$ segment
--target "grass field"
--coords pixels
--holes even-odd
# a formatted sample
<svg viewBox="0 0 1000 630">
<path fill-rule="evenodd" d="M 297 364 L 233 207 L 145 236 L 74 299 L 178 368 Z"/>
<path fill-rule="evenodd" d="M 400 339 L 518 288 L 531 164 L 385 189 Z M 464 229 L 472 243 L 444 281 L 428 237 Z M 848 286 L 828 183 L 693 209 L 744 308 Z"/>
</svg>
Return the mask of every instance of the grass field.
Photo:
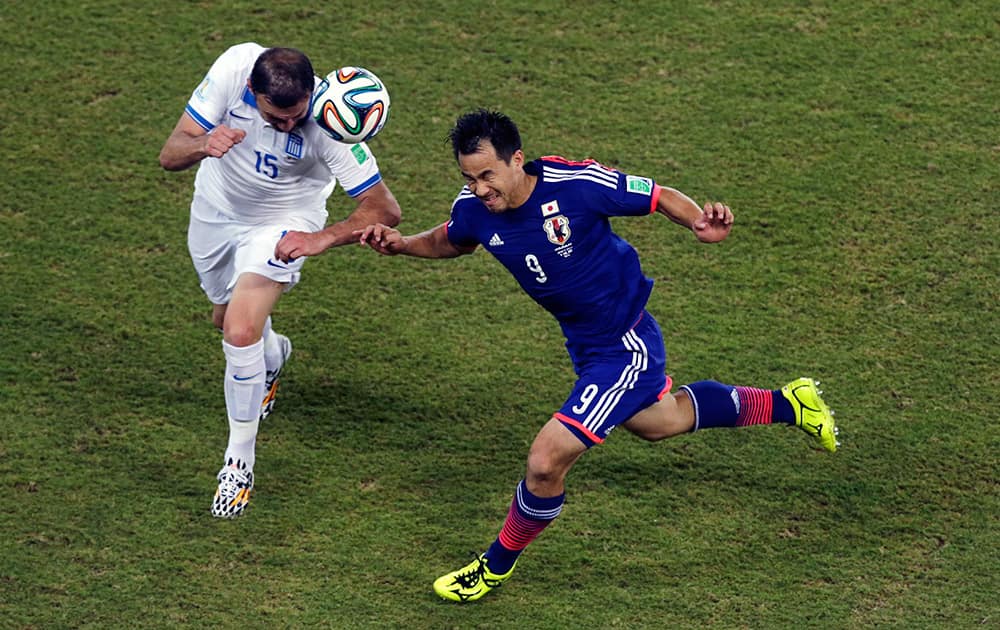
<svg viewBox="0 0 1000 630">
<path fill-rule="evenodd" d="M 51 0 L 0 5 L 0 40 L 8 54 L 0 94 L 0 519 L 0 628 L 208 627 L 453 628 L 963 628 L 1000 626 L 1000 467 L 995 406 L 1000 387 L 1000 219 L 1000 81 L 1000 24 L 996 10 L 977 2 L 752 2 L 364 1 L 184 2 Z M 651 446 L 621 431 L 581 460 L 570 476 L 564 513 L 524 554 L 512 582 L 479 603 L 462 607 L 438 600 L 429 584 L 496 536 L 535 432 L 563 400 L 574 380 L 558 328 L 484 252 L 450 262 L 382 258 L 358 247 L 341 248 L 309 262 L 302 284 L 278 305 L 274 325 L 296 343 L 275 410 L 258 439 L 255 498 L 245 518 L 221 523 L 208 510 L 226 437 L 221 347 L 187 255 L 185 235 L 193 172 L 165 173 L 156 163 L 159 150 L 209 64 L 229 45 L 249 40 L 304 49 L 322 72 L 341 65 L 366 65 L 387 82 L 393 94 L 392 120 L 371 146 L 404 211 L 404 232 L 419 231 L 443 221 L 461 182 L 444 138 L 456 115 L 476 106 L 500 107 L 520 123 L 528 156 L 589 157 L 734 208 L 738 222 L 729 241 L 709 248 L 663 218 L 621 220 L 615 227 L 636 246 L 657 285 L 649 307 L 663 325 L 675 384 L 708 378 L 774 388 L 803 373 L 820 378 L 841 425 L 842 450 L 833 456 L 811 450 L 800 432 L 784 428 L 702 432 Z M 339 191 L 330 201 L 331 216 L 341 217 L 349 206 Z"/>
</svg>

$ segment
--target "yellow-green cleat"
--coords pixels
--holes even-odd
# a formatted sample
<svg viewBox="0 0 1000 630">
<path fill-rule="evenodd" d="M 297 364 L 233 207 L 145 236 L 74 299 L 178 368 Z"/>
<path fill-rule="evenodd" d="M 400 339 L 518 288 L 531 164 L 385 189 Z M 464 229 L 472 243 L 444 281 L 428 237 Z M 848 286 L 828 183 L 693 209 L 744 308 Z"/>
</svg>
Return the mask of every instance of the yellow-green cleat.
<svg viewBox="0 0 1000 630">
<path fill-rule="evenodd" d="M 781 391 L 784 397 L 790 401 L 795 413 L 795 424 L 809 435 L 815 438 L 820 445 L 828 451 L 835 452 L 839 443 L 837 439 L 838 430 L 835 425 L 833 413 L 820 396 L 822 392 L 817 387 L 819 383 L 810 378 L 801 377 L 782 387 Z"/>
<path fill-rule="evenodd" d="M 471 563 L 462 568 L 438 578 L 433 585 L 435 592 L 442 598 L 459 602 L 464 602 L 477 600 L 494 588 L 498 587 L 513 574 L 514 566 L 505 574 L 499 575 L 490 572 L 486 565 L 485 554 L 480 554 Z"/>
</svg>

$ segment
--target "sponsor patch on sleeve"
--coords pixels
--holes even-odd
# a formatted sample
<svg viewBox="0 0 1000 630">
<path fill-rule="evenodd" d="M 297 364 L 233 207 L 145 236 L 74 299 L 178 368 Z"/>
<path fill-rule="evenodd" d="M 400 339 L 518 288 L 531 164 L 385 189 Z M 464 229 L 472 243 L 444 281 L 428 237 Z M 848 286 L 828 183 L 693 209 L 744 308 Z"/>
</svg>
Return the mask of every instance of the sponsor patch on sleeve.
<svg viewBox="0 0 1000 630">
<path fill-rule="evenodd" d="M 366 150 L 360 145 L 352 145 L 351 151 L 359 165 L 364 164 L 368 158 L 368 154 Z"/>
<path fill-rule="evenodd" d="M 628 175 L 626 177 L 626 189 L 629 192 L 647 195 L 651 194 L 653 189 L 652 179 Z"/>
<path fill-rule="evenodd" d="M 204 102 L 206 99 L 206 93 L 211 83 L 209 76 L 206 75 L 204 79 L 195 91 L 195 95 L 199 100 Z"/>
</svg>

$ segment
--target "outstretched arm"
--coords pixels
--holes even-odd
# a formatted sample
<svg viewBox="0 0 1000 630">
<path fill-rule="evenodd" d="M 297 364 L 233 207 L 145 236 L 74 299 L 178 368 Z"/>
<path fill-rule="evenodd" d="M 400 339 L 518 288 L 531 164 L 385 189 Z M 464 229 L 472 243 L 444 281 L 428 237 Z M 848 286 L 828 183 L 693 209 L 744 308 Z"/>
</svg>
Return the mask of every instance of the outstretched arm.
<svg viewBox="0 0 1000 630">
<path fill-rule="evenodd" d="M 702 209 L 689 197 L 680 191 L 663 186 L 658 201 L 656 210 L 667 217 L 672 221 L 691 229 L 699 240 L 703 242 L 716 242 L 724 240 L 728 235 L 732 227 L 734 217 L 732 212 L 728 206 L 719 202 L 707 202 Z"/>
<path fill-rule="evenodd" d="M 356 232 L 373 223 L 379 223 L 393 226 L 399 224 L 401 211 L 396 199 L 384 182 L 379 182 L 357 197 L 357 205 L 352 213 L 343 220 L 329 225 L 321 231 L 313 232 L 289 231 L 278 243 L 275 250 L 275 257 L 280 260 L 286 262 L 299 257 L 317 255 L 332 247 L 354 242 Z"/>
<path fill-rule="evenodd" d="M 447 234 L 446 224 L 442 224 L 436 227 L 415 235 L 404 236 L 397 230 L 386 225 L 376 224 L 355 232 L 360 244 L 369 246 L 376 251 L 384 255 L 406 255 L 425 258 L 450 258 L 471 253 L 477 248 L 473 247 L 461 247 L 454 244 L 448 239 Z"/>
</svg>

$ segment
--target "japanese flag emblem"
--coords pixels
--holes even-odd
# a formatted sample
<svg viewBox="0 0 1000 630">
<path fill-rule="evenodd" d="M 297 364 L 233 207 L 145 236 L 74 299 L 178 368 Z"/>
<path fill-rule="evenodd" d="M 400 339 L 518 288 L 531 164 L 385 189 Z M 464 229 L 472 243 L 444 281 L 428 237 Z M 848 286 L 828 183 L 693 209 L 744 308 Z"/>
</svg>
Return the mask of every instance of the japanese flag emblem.
<svg viewBox="0 0 1000 630">
<path fill-rule="evenodd" d="M 543 224 L 548 240 L 555 245 L 563 245 L 569 240 L 571 233 L 568 219 L 562 216 L 554 216 L 546 219 Z"/>
</svg>

